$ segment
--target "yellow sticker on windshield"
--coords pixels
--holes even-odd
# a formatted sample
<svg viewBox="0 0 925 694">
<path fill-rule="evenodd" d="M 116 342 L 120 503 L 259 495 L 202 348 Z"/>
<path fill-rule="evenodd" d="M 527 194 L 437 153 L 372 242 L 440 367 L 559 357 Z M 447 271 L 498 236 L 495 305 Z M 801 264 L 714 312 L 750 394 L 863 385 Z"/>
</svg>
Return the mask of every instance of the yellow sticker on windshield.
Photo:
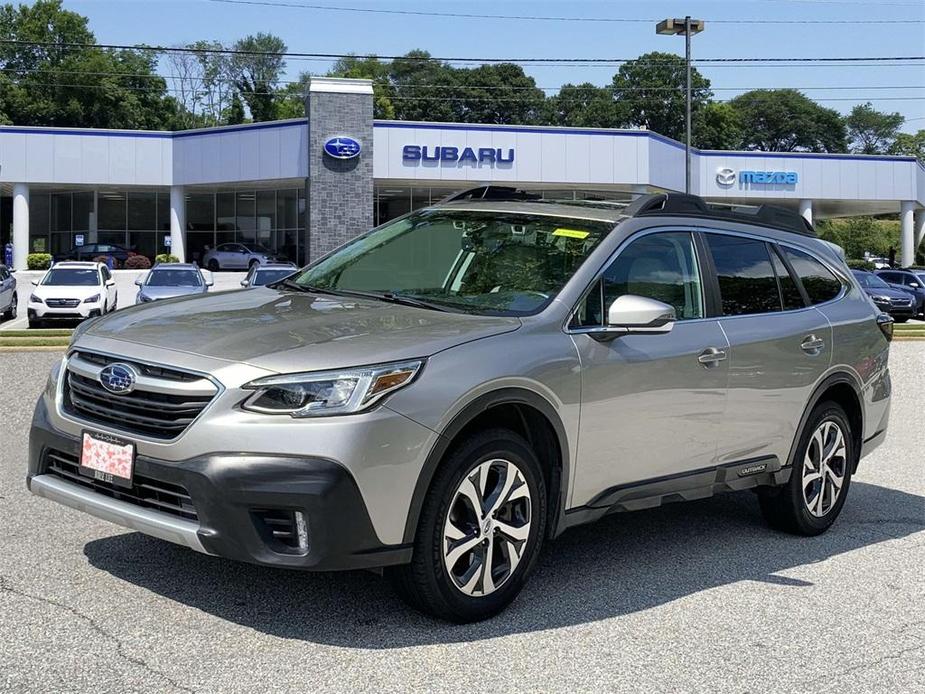
<svg viewBox="0 0 925 694">
<path fill-rule="evenodd" d="M 558 228 L 554 230 L 553 235 L 579 239 L 584 239 L 589 236 L 589 232 L 580 230 L 565 228 Z"/>
</svg>

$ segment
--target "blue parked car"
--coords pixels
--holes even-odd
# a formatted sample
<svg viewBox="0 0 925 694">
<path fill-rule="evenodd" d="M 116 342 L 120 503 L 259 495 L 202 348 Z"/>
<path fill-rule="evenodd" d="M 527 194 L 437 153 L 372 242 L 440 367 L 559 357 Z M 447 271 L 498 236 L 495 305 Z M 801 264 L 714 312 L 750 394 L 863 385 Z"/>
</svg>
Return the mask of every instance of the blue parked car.
<svg viewBox="0 0 925 694">
<path fill-rule="evenodd" d="M 851 271 L 861 286 L 872 299 L 877 307 L 892 316 L 896 322 L 903 323 L 914 317 L 919 310 L 916 297 L 903 289 L 894 288 L 874 273 L 856 270 Z"/>
<path fill-rule="evenodd" d="M 916 316 L 925 317 L 925 269 L 917 268 L 908 268 L 904 269 L 878 270 L 875 274 L 894 288 L 907 292 L 916 297 Z"/>
</svg>

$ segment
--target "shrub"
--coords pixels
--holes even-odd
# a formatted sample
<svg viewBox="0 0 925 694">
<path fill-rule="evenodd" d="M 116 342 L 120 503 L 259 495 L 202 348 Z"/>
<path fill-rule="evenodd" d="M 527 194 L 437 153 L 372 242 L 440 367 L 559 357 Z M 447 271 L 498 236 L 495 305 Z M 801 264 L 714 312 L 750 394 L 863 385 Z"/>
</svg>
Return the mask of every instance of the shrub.
<svg viewBox="0 0 925 694">
<path fill-rule="evenodd" d="M 876 269 L 873 263 L 863 259 L 849 259 L 846 261 L 849 268 L 858 270 L 869 271 L 873 271 Z"/>
<path fill-rule="evenodd" d="M 109 265 L 110 256 L 104 255 L 98 255 L 91 260 L 94 262 L 101 263 L 105 265 Z M 111 267 L 118 270 L 119 266 L 117 259 L 112 258 L 112 263 Z"/>
<path fill-rule="evenodd" d="M 173 255 L 167 254 L 160 254 L 155 257 L 155 262 L 160 263 L 179 263 L 179 258 Z"/>
<path fill-rule="evenodd" d="M 127 258 L 123 265 L 123 269 L 151 269 L 152 264 L 149 258 L 143 255 L 134 255 Z"/>
<path fill-rule="evenodd" d="M 27 255 L 27 268 L 30 270 L 46 270 L 51 266 L 53 258 L 51 254 L 45 253 L 32 253 Z"/>
</svg>

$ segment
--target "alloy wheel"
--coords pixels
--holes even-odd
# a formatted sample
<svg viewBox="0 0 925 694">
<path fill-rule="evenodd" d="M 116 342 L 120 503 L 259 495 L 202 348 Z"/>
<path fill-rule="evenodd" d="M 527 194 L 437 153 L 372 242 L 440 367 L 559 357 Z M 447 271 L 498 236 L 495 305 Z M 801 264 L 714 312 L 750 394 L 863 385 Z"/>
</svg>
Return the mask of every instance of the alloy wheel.
<svg viewBox="0 0 925 694">
<path fill-rule="evenodd" d="M 488 595 L 496 591 L 511 577 L 524 555 L 532 524 L 532 497 L 522 472 L 514 463 L 500 458 L 481 462 L 463 478 L 453 495 L 444 524 L 442 548 L 444 565 L 455 586 L 464 594 L 476 597 Z"/>
<path fill-rule="evenodd" d="M 847 470 L 847 451 L 845 435 L 840 425 L 834 421 L 828 420 L 821 423 L 812 435 L 804 457 L 802 476 L 803 499 L 806 507 L 813 516 L 822 518 L 834 507 L 841 493 Z"/>
</svg>

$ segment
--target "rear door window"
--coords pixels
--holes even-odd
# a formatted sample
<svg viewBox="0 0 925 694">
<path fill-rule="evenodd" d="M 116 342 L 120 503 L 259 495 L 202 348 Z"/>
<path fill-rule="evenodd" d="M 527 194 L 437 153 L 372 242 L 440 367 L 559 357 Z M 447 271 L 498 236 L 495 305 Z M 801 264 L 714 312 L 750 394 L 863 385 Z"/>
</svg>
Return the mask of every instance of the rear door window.
<svg viewBox="0 0 925 694">
<path fill-rule="evenodd" d="M 804 308 L 805 304 L 803 296 L 796 282 L 777 253 L 781 249 L 776 249 L 771 255 L 776 274 L 779 282 L 784 309 L 789 310 Z"/>
<path fill-rule="evenodd" d="M 781 296 L 767 243 L 761 240 L 721 234 L 709 233 L 705 236 L 713 258 L 719 285 L 723 315 L 730 316 L 778 312 L 782 310 Z"/>
<path fill-rule="evenodd" d="M 825 265 L 808 254 L 785 246 L 783 250 L 786 258 L 798 276 L 812 304 L 820 304 L 836 298 L 842 289 L 842 283 Z"/>
</svg>

